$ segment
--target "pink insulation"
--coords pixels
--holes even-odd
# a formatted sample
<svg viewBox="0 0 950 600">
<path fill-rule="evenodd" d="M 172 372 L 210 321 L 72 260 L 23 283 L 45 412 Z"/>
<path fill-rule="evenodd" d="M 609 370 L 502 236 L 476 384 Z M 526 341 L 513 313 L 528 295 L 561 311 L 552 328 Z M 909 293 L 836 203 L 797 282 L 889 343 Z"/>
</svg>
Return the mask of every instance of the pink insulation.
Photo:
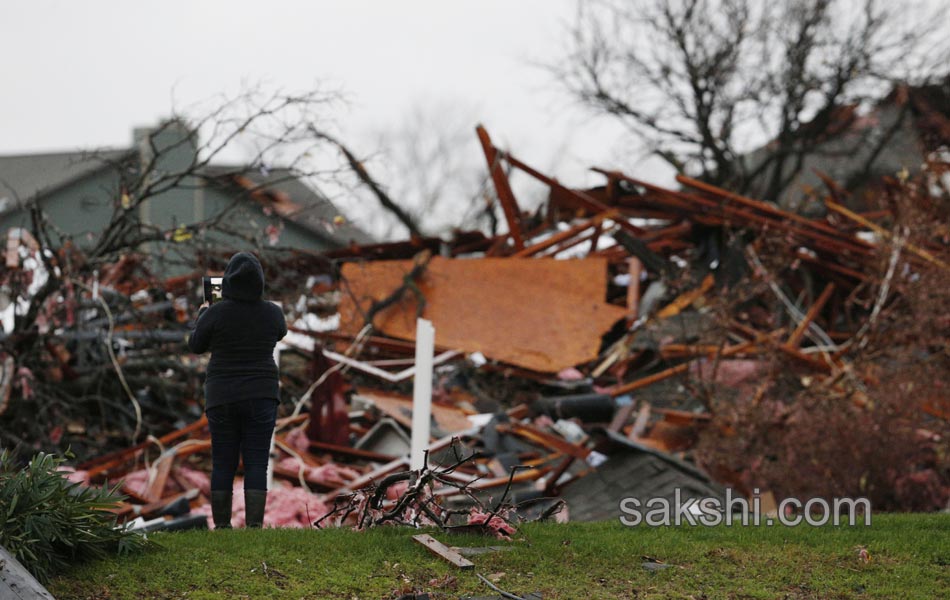
<svg viewBox="0 0 950 600">
<path fill-rule="evenodd" d="M 299 427 L 290 431 L 284 438 L 286 443 L 298 453 L 302 453 L 309 452 L 310 448 L 310 441 L 303 427 Z"/>
<path fill-rule="evenodd" d="M 401 481 L 389 486 L 386 490 L 386 497 L 388 500 L 395 501 L 402 497 L 407 491 L 409 483 L 408 481 Z"/>
<path fill-rule="evenodd" d="M 148 470 L 143 468 L 128 473 L 122 478 L 129 489 L 138 494 L 144 494 L 147 488 L 148 480 Z"/>
<path fill-rule="evenodd" d="M 189 487 L 197 488 L 201 494 L 206 496 L 210 495 L 210 478 L 208 474 L 185 466 L 181 466 L 177 468 L 181 478 L 191 486 Z"/>
<path fill-rule="evenodd" d="M 489 521 L 489 514 L 475 508 L 472 509 L 467 522 L 470 525 L 480 525 L 500 539 L 509 540 L 511 535 L 516 533 L 516 529 L 498 515 L 493 515 Z"/>
<path fill-rule="evenodd" d="M 264 520 L 264 527 L 309 528 L 314 521 L 326 514 L 329 510 L 318 495 L 310 493 L 303 489 L 279 482 L 269 491 Z M 239 528 L 245 525 L 243 482 L 237 481 L 234 489 L 232 503 L 232 527 Z M 192 514 L 202 514 L 208 517 L 209 528 L 213 528 L 210 503 L 192 509 Z"/>
<path fill-rule="evenodd" d="M 75 470 L 74 468 L 66 466 L 60 466 L 57 471 L 64 473 L 70 482 L 77 483 L 88 486 L 90 484 L 88 472 L 84 470 Z"/>
<path fill-rule="evenodd" d="M 331 463 L 327 463 L 316 467 L 305 465 L 303 466 L 304 476 L 307 481 L 319 483 L 327 486 L 333 488 L 344 486 L 350 481 L 359 477 L 361 475 L 356 470 Z M 294 457 L 287 457 L 277 462 L 279 468 L 292 470 L 296 472 L 300 470 L 301 464 L 300 460 Z"/>
</svg>

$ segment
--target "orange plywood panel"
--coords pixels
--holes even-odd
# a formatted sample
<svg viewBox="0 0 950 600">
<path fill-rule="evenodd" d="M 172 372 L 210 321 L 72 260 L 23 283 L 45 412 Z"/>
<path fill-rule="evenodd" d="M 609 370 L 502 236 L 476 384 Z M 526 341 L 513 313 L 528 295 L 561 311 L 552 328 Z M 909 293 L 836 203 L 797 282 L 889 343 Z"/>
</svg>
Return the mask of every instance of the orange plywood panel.
<svg viewBox="0 0 950 600">
<path fill-rule="evenodd" d="M 606 303 L 607 263 L 603 258 L 569 260 L 496 258 L 454 259 L 434 257 L 415 285 L 426 299 L 423 317 L 432 321 L 436 330 L 436 344 L 441 347 L 482 353 L 488 358 L 541 372 L 555 372 L 596 358 L 602 335 L 618 320 L 627 316 L 624 308 Z M 409 261 L 376 261 L 343 265 L 342 276 L 346 281 L 341 309 L 341 331 L 354 335 L 364 324 L 363 315 L 373 302 L 386 298 L 402 285 L 413 264 Z M 390 336 L 410 340 L 414 339 L 417 302 L 415 294 L 409 291 L 395 304 L 380 312 L 375 319 L 375 327 Z"/>
</svg>

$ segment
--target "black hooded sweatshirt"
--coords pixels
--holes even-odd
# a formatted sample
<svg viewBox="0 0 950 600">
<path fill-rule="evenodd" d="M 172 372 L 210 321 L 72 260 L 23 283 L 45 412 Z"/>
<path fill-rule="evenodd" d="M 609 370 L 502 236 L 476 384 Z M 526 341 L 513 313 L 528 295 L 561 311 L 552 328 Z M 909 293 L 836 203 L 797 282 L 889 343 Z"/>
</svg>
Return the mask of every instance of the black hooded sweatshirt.
<svg viewBox="0 0 950 600">
<path fill-rule="evenodd" d="M 191 350 L 199 354 L 211 350 L 211 358 L 207 370 L 205 386 L 206 409 L 240 400 L 260 398 L 279 399 L 278 370 L 273 358 L 274 345 L 286 335 L 287 327 L 281 308 L 263 299 L 264 283 L 263 269 L 255 255 L 240 251 L 231 258 L 223 277 L 222 288 L 223 299 L 200 311 L 188 343 Z"/>
</svg>

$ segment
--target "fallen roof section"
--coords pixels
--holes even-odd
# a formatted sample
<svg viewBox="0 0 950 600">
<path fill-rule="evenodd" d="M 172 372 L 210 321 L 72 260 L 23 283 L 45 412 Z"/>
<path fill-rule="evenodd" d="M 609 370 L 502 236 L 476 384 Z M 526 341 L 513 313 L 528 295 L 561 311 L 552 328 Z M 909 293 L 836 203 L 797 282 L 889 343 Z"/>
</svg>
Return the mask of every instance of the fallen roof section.
<svg viewBox="0 0 950 600">
<path fill-rule="evenodd" d="M 607 264 L 605 259 L 595 258 L 576 260 L 535 259 L 529 260 L 494 258 L 456 260 L 434 257 L 415 285 L 425 301 L 420 315 L 434 323 L 437 346 L 484 354 L 488 358 L 537 371 L 551 373 L 596 359 L 603 334 L 629 313 L 625 308 L 605 303 Z M 403 286 L 413 264 L 410 260 L 345 264 L 341 272 L 350 293 L 345 295 L 340 307 L 342 332 L 355 334 L 365 325 L 364 317 L 373 303 L 382 301 Z M 389 336 L 413 341 L 419 300 L 415 293 L 407 293 L 393 305 L 380 311 L 374 320 L 374 326 Z"/>
</svg>

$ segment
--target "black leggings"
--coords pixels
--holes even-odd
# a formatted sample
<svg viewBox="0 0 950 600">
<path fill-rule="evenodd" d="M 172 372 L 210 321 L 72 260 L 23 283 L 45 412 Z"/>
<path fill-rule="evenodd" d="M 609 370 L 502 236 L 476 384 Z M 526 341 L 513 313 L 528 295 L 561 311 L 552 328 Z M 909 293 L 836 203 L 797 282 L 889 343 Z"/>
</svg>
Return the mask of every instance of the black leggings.
<svg viewBox="0 0 950 600">
<path fill-rule="evenodd" d="M 211 434 L 212 452 L 212 464 L 211 487 L 213 491 L 232 490 L 234 477 L 238 467 L 239 457 L 243 457 L 244 471 L 244 489 L 266 490 L 267 469 L 271 439 L 275 426 L 278 402 L 274 399 L 248 399 L 219 405 L 206 410 Z"/>
</svg>

